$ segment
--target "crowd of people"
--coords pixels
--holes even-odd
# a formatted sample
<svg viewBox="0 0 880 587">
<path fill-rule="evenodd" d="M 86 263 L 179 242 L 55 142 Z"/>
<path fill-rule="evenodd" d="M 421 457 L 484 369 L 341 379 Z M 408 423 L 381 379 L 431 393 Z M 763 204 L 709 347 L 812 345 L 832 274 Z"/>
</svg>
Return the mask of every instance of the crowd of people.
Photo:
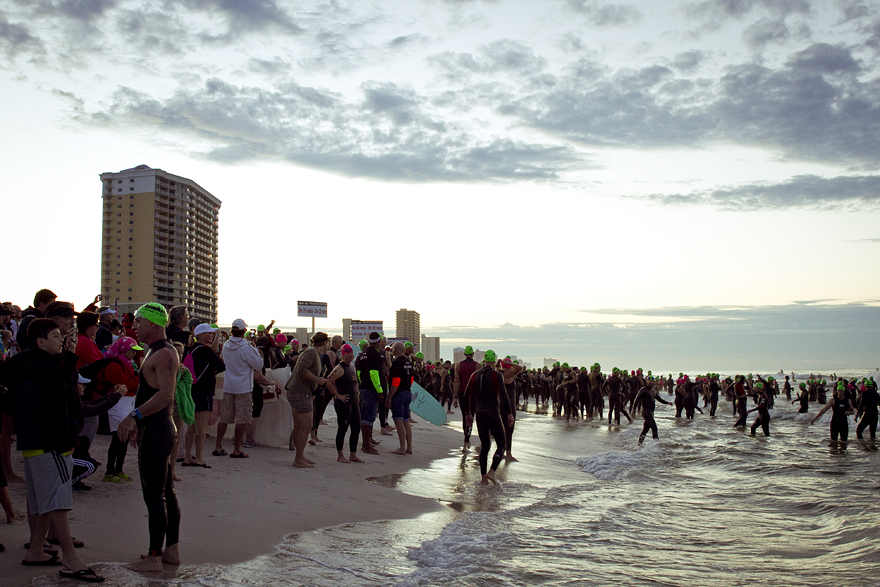
<svg viewBox="0 0 880 587">
<path fill-rule="evenodd" d="M 880 399 L 873 378 L 845 380 L 831 376 L 833 393 L 826 402 L 827 380 L 813 376 L 797 385 L 798 395 L 792 400 L 794 378 L 751 375 L 654 376 L 650 371 L 613 369 L 606 376 L 597 362 L 588 368 L 561 363 L 542 369 L 526 369 L 511 357 L 499 358 L 493 350 L 485 351 L 481 362 L 474 361 L 474 348 L 466 346 L 462 362 L 429 361 L 408 342 L 388 344 L 382 332 L 373 332 L 356 344 L 320 331 L 302 343 L 270 325 L 252 328 L 242 319 L 234 320 L 229 331 L 188 317 L 187 307 L 148 303 L 119 319 L 113 308 L 99 305 L 100 295 L 80 312 L 44 288 L 25 311 L 10 303 L 0 304 L 0 412 L 3 426 L 0 435 L 0 501 L 10 522 L 21 519 L 10 500 L 7 480 L 27 483 L 27 516 L 31 537 L 22 565 L 58 565 L 63 576 L 90 582 L 103 581 L 75 552 L 82 544 L 71 536 L 67 514 L 72 507 L 72 490 L 89 491 L 86 479 L 102 465 L 89 451 L 98 432 L 111 435 L 102 482 L 123 484 L 133 480 L 124 470 L 128 446 L 136 447 L 138 472 L 149 519 L 148 553 L 130 567 L 142 571 L 161 571 L 163 564 L 180 564 L 178 541 L 180 511 L 175 494 L 176 466 L 211 468 L 203 453 L 209 425 L 218 420 L 212 456 L 247 459 L 246 449 L 260 447 L 254 435 L 266 400 L 283 396 L 290 408 L 292 425 L 288 444 L 295 468 L 314 468 L 306 447 L 317 445 L 324 414 L 332 400 L 337 418 L 335 441 L 339 463 L 363 463 L 358 454 L 380 454 L 373 428 L 378 418 L 380 435 L 396 436 L 399 446 L 390 453 L 404 456 L 413 453 L 411 405 L 415 383 L 427 390 L 449 412 L 461 408 L 464 430 L 463 451 L 470 450 L 474 424 L 480 441 L 479 465 L 483 484 L 496 483 L 495 472 L 502 460 L 515 461 L 512 448 L 517 414 L 534 401 L 536 408 L 568 421 L 598 418 L 620 426 L 620 415 L 643 418 L 640 446 L 648 434 L 659 438 L 654 413 L 656 402 L 673 405 L 677 417 L 694 418 L 704 407 L 714 417 L 721 398 L 731 403 L 738 427 L 746 427 L 748 414 L 758 412 L 750 430 L 769 436 L 770 410 L 781 395 L 807 412 L 812 401 L 825 405 L 813 420 L 832 410 L 831 438 L 848 441 L 848 414 L 860 418 L 856 433 L 860 439 L 866 428 L 875 439 Z M 24 460 L 24 480 L 13 471 L 10 451 L 13 435 Z M 223 445 L 229 425 L 233 426 L 231 453 Z M 496 449 L 490 464 L 489 455 L 493 438 Z"/>
</svg>

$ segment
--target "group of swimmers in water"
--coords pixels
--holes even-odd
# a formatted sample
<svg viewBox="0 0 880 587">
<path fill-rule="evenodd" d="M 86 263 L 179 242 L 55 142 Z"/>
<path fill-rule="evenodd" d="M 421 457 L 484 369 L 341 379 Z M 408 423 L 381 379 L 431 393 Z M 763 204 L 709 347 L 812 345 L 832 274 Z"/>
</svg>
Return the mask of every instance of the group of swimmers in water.
<svg viewBox="0 0 880 587">
<path fill-rule="evenodd" d="M 481 364 L 473 360 L 473 348 L 466 347 L 464 360 L 453 365 L 447 361 L 432 363 L 416 362 L 415 379 L 449 409 L 461 404 L 464 417 L 464 451 L 469 450 L 473 423 L 477 423 L 481 444 L 480 464 L 484 483 L 495 482 L 494 473 L 501 459 L 514 460 L 511 449 L 517 410 L 526 411 L 533 397 L 538 413 L 549 406 L 553 416 L 570 421 L 604 419 L 607 398 L 607 423 L 619 425 L 621 413 L 632 424 L 632 414 L 641 414 L 644 423 L 638 442 L 640 446 L 649 432 L 657 440 L 658 432 L 654 416 L 656 402 L 674 406 L 676 417 L 694 418 L 697 412 L 704 414 L 699 404 L 714 418 L 720 398 L 731 403 L 737 429 L 747 427 L 749 413 L 758 412 L 749 429 L 754 436 L 760 427 L 765 436 L 770 436 L 770 411 L 780 395 L 792 403 L 800 403 L 799 413 L 807 413 L 811 402 L 824 405 L 810 423 L 814 423 L 829 409 L 832 413 L 830 428 L 831 439 L 846 444 L 849 433 L 848 416 L 854 415 L 859 422 L 855 434 L 861 440 L 865 429 L 875 440 L 880 400 L 874 378 L 832 379 L 833 394 L 827 399 L 827 380 L 811 375 L 808 380 L 797 384 L 798 394 L 792 399 L 794 376 L 784 376 L 784 381 L 755 374 L 722 377 L 715 372 L 692 377 L 684 373 L 654 376 L 651 371 L 614 369 L 606 376 L 597 362 L 588 368 L 558 362 L 542 369 L 526 369 L 510 358 L 499 359 L 494 352 L 486 351 Z M 488 462 L 490 436 L 496 440 L 496 452 L 490 467 Z M 663 391 L 674 398 L 669 401 L 660 396 Z M 748 398 L 752 398 L 753 406 L 749 409 Z"/>
</svg>

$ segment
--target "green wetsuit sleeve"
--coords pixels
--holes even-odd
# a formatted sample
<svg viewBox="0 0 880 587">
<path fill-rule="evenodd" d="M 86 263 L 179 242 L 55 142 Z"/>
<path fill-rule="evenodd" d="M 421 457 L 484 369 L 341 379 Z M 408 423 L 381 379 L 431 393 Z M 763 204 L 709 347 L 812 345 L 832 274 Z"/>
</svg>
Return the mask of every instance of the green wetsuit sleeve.
<svg viewBox="0 0 880 587">
<path fill-rule="evenodd" d="M 384 390 L 383 389 L 380 382 L 379 371 L 377 370 L 370 370 L 369 374 L 374 387 L 378 394 L 382 394 Z"/>
</svg>

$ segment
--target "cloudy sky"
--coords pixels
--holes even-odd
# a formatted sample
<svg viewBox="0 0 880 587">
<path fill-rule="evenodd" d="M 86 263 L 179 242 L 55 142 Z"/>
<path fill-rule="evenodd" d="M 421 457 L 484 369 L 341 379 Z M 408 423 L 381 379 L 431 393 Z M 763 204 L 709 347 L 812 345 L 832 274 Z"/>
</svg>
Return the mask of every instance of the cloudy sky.
<svg viewBox="0 0 880 587">
<path fill-rule="evenodd" d="M 43 286 L 83 306 L 99 288 L 101 173 L 144 164 L 192 179 L 221 199 L 220 319 L 307 325 L 296 317 L 296 299 L 328 301 L 330 315 L 317 326 L 338 331 L 342 317 L 393 322 L 396 308 L 418 309 L 423 332 L 443 336 L 443 353 L 468 340 L 538 362 L 544 356 L 650 367 L 798 369 L 877 366 L 880 235 L 880 5 L 863 0 L 495 1 L 442 0 L 299 2 L 276 0 L 6 0 L 0 3 L 0 90 L 4 103 L 2 155 L 5 241 L 2 297 L 24 305 Z"/>
</svg>

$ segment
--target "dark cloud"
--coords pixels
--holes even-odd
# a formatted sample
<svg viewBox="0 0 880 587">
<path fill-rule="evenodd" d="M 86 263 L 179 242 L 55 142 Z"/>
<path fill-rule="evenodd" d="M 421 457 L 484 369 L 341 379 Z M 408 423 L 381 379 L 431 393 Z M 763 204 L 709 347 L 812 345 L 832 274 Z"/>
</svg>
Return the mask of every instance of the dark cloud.
<svg viewBox="0 0 880 587">
<path fill-rule="evenodd" d="M 865 2 L 858 0 L 836 0 L 841 13 L 841 18 L 843 22 L 860 19 L 870 15 L 871 11 Z"/>
<path fill-rule="evenodd" d="M 193 49 L 188 29 L 176 18 L 172 14 L 152 11 L 120 9 L 115 15 L 115 23 L 116 29 L 124 43 L 130 47 L 136 47 L 141 55 L 150 57 L 158 55 L 180 55 Z"/>
<path fill-rule="evenodd" d="M 27 1 L 17 0 L 18 4 L 25 5 L 34 15 L 68 17 L 85 22 L 90 22 L 100 18 L 119 4 L 119 0 L 25 0 Z"/>
<path fill-rule="evenodd" d="M 297 24 L 286 10 L 273 0 L 166 0 L 165 4 L 176 9 L 197 10 L 224 17 L 228 24 L 228 30 L 225 34 L 214 36 L 206 31 L 201 34 L 206 39 L 222 39 L 233 38 L 242 33 L 258 32 L 272 30 L 296 34 L 302 33 L 303 29 Z"/>
<path fill-rule="evenodd" d="M 170 97 L 162 100 L 129 88 L 119 88 L 107 109 L 95 112 L 80 111 L 76 118 L 85 124 L 105 126 L 111 124 L 150 131 L 195 136 L 210 147 L 200 155 L 226 164 L 264 157 L 281 158 L 297 164 L 350 176 L 372 177 L 393 181 L 473 181 L 551 180 L 580 161 L 568 148 L 526 143 L 503 139 L 480 139 L 459 125 L 452 125 L 430 114 L 424 97 L 394 84 L 364 84 L 362 102 L 346 101 L 339 95 L 287 82 L 274 88 L 238 86 L 213 78 L 198 88 L 182 87 Z"/>
<path fill-rule="evenodd" d="M 793 14 L 808 14 L 811 9 L 811 3 L 807 0 L 707 0 L 685 3 L 683 7 L 686 14 L 698 18 L 742 18 L 755 9 L 762 9 L 767 12 L 781 16 L 787 16 Z"/>
<path fill-rule="evenodd" d="M 795 176 L 788 181 L 775 184 L 763 183 L 719 188 L 682 194 L 658 194 L 647 196 L 646 200 L 667 205 L 709 205 L 730 211 L 773 210 L 792 208 L 834 209 L 841 208 L 874 209 L 880 207 L 880 176 L 861 176 L 826 178 L 810 175 Z"/>
<path fill-rule="evenodd" d="M 793 68 L 812 72 L 829 74 L 846 71 L 851 72 L 857 72 L 861 69 L 858 63 L 853 57 L 849 49 L 824 43 L 816 43 L 794 55 L 788 60 L 788 65 Z"/>
<path fill-rule="evenodd" d="M 26 55 L 33 59 L 44 56 L 46 53 L 45 46 L 42 40 L 38 37 L 24 24 L 11 22 L 0 12 L 0 52 L 5 56 L 7 60 L 11 61 L 20 55 Z"/>
<path fill-rule="evenodd" d="M 782 43 L 786 41 L 791 37 L 790 32 L 784 21 L 763 19 L 755 23 L 746 27 L 742 33 L 742 37 L 747 46 L 754 50 L 759 50 L 764 48 L 767 44 L 774 43 Z"/>
<path fill-rule="evenodd" d="M 641 21 L 643 15 L 634 5 L 605 2 L 600 0 L 567 0 L 568 6 L 586 17 L 587 21 L 596 26 L 602 27 L 623 26 L 635 24 Z"/>
<path fill-rule="evenodd" d="M 675 55 L 672 62 L 672 66 L 676 69 L 685 73 L 689 73 L 697 69 L 702 62 L 708 57 L 708 52 L 697 50 L 692 50 Z"/>
</svg>

